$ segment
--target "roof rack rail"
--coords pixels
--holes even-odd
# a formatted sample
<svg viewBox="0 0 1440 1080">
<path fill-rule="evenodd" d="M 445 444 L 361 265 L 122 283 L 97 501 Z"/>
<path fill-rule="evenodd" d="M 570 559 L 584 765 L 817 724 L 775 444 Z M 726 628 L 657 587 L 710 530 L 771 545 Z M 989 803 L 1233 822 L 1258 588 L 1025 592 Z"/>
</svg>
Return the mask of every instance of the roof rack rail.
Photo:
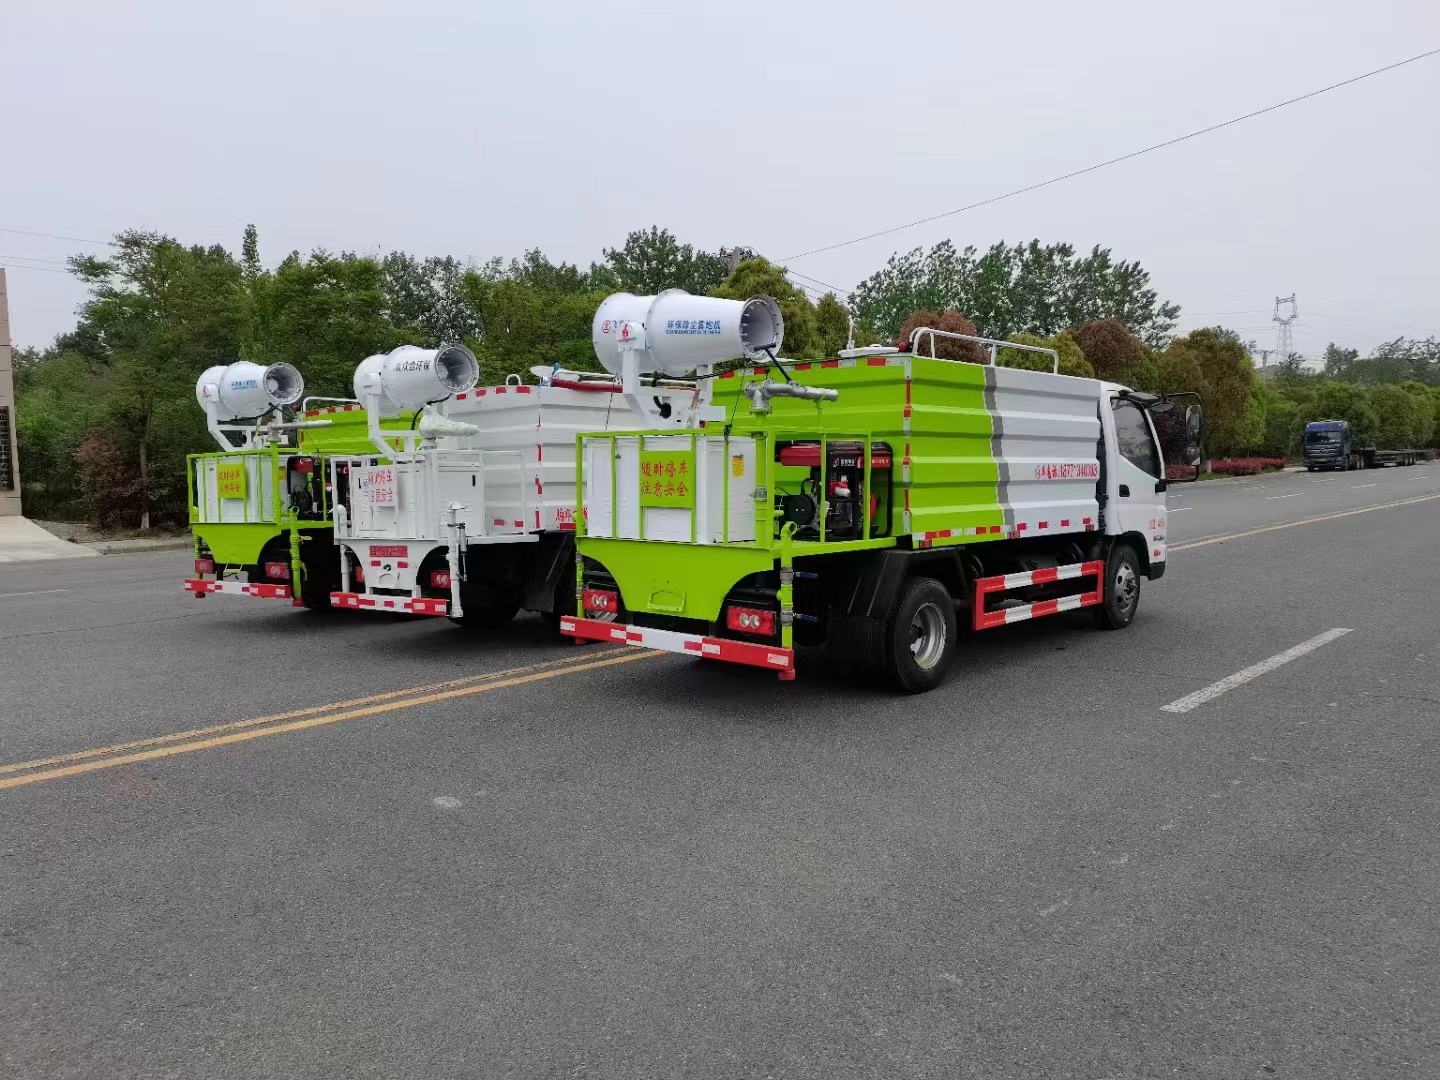
<svg viewBox="0 0 1440 1080">
<path fill-rule="evenodd" d="M 920 340 L 922 335 L 928 335 L 930 339 L 930 359 L 941 359 L 936 354 L 935 340 L 937 337 L 974 343 L 986 347 L 989 359 L 989 366 L 995 365 L 999 349 L 1004 348 L 1047 354 L 1052 358 L 1052 373 L 1058 374 L 1059 358 L 1056 350 L 1045 347 L 1032 346 L 939 330 L 927 327 L 921 327 L 913 330 L 910 335 L 910 351 L 915 355 L 920 355 Z"/>
</svg>

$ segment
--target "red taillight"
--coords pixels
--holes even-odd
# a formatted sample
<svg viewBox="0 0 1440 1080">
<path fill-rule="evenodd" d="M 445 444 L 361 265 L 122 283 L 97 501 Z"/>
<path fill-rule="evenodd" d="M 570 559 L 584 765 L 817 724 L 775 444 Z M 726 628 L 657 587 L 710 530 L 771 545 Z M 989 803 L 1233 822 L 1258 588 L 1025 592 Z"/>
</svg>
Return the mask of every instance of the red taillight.
<svg viewBox="0 0 1440 1080">
<path fill-rule="evenodd" d="M 215 572 L 215 564 L 213 559 L 203 559 L 197 558 L 194 563 L 195 572 L 199 574 L 211 574 Z"/>
<path fill-rule="evenodd" d="M 290 569 L 288 564 L 284 562 L 266 562 L 263 567 L 264 573 L 267 578 L 288 580 L 290 576 Z"/>
<path fill-rule="evenodd" d="M 614 614 L 619 612 L 619 594 L 615 592 L 585 588 L 582 592 L 582 605 L 586 612 L 605 612 Z"/>
<path fill-rule="evenodd" d="M 435 570 L 431 572 L 430 579 L 432 588 L 448 590 L 451 586 L 451 576 L 449 570 Z"/>
<path fill-rule="evenodd" d="M 726 613 L 726 624 L 729 629 L 743 633 L 766 636 L 774 635 L 775 612 L 767 610 L 729 606 Z"/>
<path fill-rule="evenodd" d="M 294 460 L 294 471 L 298 473 L 312 473 L 314 470 L 315 462 L 313 458 L 303 457 Z"/>
</svg>

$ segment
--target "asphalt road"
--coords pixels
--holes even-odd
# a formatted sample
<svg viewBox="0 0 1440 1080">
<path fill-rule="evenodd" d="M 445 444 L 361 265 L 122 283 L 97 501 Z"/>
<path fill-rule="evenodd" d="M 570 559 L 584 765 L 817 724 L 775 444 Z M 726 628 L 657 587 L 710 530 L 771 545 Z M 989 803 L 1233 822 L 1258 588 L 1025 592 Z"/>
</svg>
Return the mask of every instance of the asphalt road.
<svg viewBox="0 0 1440 1080">
<path fill-rule="evenodd" d="M 1440 1058 L 1440 497 L 1440 463 L 1411 469 L 1208 483 L 1171 489 L 1171 566 L 1127 632 L 1105 635 L 1077 615 L 975 635 L 946 685 L 922 698 L 896 698 L 807 655 L 796 683 L 675 657 L 554 644 L 533 619 L 501 635 L 472 636 L 441 621 L 312 614 L 268 602 L 180 594 L 187 558 L 171 553 L 0 567 L 0 763 L 55 762 L 0 770 L 0 1077 L 61 1077 L 1434 1077 Z M 1183 713 L 1164 706 L 1337 628 L 1348 632 Z"/>
</svg>

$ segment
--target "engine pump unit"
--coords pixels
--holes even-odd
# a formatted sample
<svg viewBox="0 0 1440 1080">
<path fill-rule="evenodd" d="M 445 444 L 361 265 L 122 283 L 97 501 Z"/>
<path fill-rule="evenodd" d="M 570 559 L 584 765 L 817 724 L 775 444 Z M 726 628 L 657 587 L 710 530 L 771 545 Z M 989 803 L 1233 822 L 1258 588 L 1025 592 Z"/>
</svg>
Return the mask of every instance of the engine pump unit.
<svg viewBox="0 0 1440 1080">
<path fill-rule="evenodd" d="M 775 495 L 775 504 L 784 522 L 794 522 L 799 539 L 817 539 L 821 536 L 820 515 L 824 505 L 824 540 L 852 540 L 863 537 L 867 506 L 871 537 L 888 536 L 893 482 L 893 457 L 888 443 L 871 443 L 870 490 L 865 489 L 864 443 L 849 441 L 837 441 L 824 444 L 825 460 L 822 471 L 822 445 L 817 442 L 794 442 L 778 447 L 778 461 L 781 466 L 809 468 L 810 476 L 801 481 L 799 493 Z"/>
</svg>

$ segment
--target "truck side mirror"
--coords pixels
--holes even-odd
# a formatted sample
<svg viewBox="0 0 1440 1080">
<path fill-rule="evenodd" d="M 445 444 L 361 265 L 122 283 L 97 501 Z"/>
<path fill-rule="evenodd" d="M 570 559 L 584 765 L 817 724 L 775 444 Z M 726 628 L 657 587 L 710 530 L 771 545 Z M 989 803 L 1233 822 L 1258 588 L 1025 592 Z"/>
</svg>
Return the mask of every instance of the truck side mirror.
<svg viewBox="0 0 1440 1080">
<path fill-rule="evenodd" d="M 1194 470 L 1194 475 L 1186 479 L 1198 480 L 1202 466 L 1204 428 L 1202 408 L 1197 404 L 1188 406 L 1185 413 L 1185 435 L 1184 464 Z"/>
</svg>

